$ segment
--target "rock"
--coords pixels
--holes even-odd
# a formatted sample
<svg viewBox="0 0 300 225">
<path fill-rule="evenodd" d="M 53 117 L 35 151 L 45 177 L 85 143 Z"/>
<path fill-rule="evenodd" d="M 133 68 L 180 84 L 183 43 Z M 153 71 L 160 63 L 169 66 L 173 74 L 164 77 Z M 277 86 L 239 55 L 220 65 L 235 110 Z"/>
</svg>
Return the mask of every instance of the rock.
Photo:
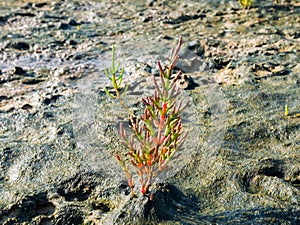
<svg viewBox="0 0 300 225">
<path fill-rule="evenodd" d="M 4 16 L 0 16 L 0 23 L 5 23 L 7 21 L 8 17 Z"/>
<path fill-rule="evenodd" d="M 190 42 L 188 45 L 187 49 L 191 51 L 194 51 L 195 52 L 197 56 L 199 56 L 203 57 L 204 55 L 204 48 L 200 45 L 200 41 L 192 41 L 194 42 Z"/>
<path fill-rule="evenodd" d="M 6 209 L 4 214 L 3 215 L 3 216 L 8 218 L 12 217 L 15 213 L 22 215 L 22 219 L 14 218 L 6 220 L 4 224 L 18 223 L 31 221 L 33 219 L 37 220 L 39 218 L 41 222 L 50 220 L 50 216 L 54 213 L 55 209 L 55 208 L 54 204 L 50 202 L 48 198 L 46 193 L 40 193 L 31 195 L 25 197 L 17 203 L 10 206 Z"/>
<path fill-rule="evenodd" d="M 22 82 L 22 83 L 28 85 L 32 85 L 40 83 L 44 81 L 44 79 L 38 78 L 31 78 L 27 79 L 23 79 Z"/>
<path fill-rule="evenodd" d="M 49 111 L 50 112 L 45 112 L 44 115 L 45 118 L 53 118 L 54 117 L 54 113 Z"/>
<path fill-rule="evenodd" d="M 34 2 L 33 7 L 38 8 L 43 8 L 43 7 L 48 5 L 48 3 L 46 2 L 43 2 L 39 3 L 35 3 Z"/>
<path fill-rule="evenodd" d="M 42 103 L 46 105 L 51 105 L 49 104 L 54 103 L 63 95 L 53 95 L 53 96 L 45 98 Z"/>
<path fill-rule="evenodd" d="M 161 37 L 161 39 L 168 40 L 173 40 L 174 38 L 167 35 L 165 35 Z"/>
<path fill-rule="evenodd" d="M 74 26 L 81 25 L 75 21 L 77 20 L 72 19 L 69 19 L 68 22 L 68 23 L 70 26 Z"/>
<path fill-rule="evenodd" d="M 281 179 L 277 177 L 273 177 L 260 175 L 256 175 L 251 182 L 251 190 L 256 193 L 258 194 L 262 192 L 266 193 L 270 196 L 279 200 L 283 199 L 287 200 L 293 204 L 299 204 L 300 200 L 299 195 L 299 190 L 295 187 L 294 186 L 287 183 Z"/>
<path fill-rule="evenodd" d="M 24 105 L 23 105 L 21 109 L 25 110 L 29 110 L 33 108 L 30 104 L 26 104 Z"/>
<path fill-rule="evenodd" d="M 188 90 L 192 90 L 199 86 L 199 84 L 196 84 L 192 77 L 185 74 L 181 75 L 177 81 L 178 86 L 182 89 Z"/>
<path fill-rule="evenodd" d="M 29 50 L 30 46 L 27 42 L 24 42 L 21 41 L 17 42 L 9 42 L 6 46 L 6 48 L 13 48 L 19 50 Z"/>
<path fill-rule="evenodd" d="M 63 30 L 70 29 L 70 25 L 66 23 L 60 22 L 57 24 L 57 28 L 61 30 Z"/>
<path fill-rule="evenodd" d="M 68 45 L 74 46 L 78 44 L 76 41 L 72 40 L 67 40 L 66 43 Z"/>
<path fill-rule="evenodd" d="M 152 224 L 157 223 L 160 221 L 166 221 L 180 217 L 181 213 L 185 212 L 186 210 L 190 210 L 189 213 L 191 213 L 198 210 L 196 198 L 186 196 L 175 187 L 171 185 L 165 184 L 160 184 L 160 186 L 152 195 L 153 199 L 151 201 L 149 196 L 142 196 L 137 198 L 133 198 L 126 203 L 125 208 L 123 205 L 123 209 L 119 209 L 119 213 L 114 221 L 115 224 L 119 224 L 121 222 L 128 224 L 145 224 L 150 223 Z M 130 210 L 124 210 L 128 208 Z"/>
<path fill-rule="evenodd" d="M 30 2 L 26 3 L 25 5 L 21 6 L 21 9 L 23 9 L 27 10 L 32 8 L 33 4 Z"/>
<path fill-rule="evenodd" d="M 6 100 L 10 98 L 9 97 L 4 95 L 2 96 L 0 96 L 0 101 Z"/>
<path fill-rule="evenodd" d="M 84 215 L 80 208 L 75 206 L 66 206 L 66 207 L 61 209 L 58 213 L 58 215 L 53 224 L 57 225 L 72 224 L 83 224 L 84 219 Z"/>
<path fill-rule="evenodd" d="M 16 75 L 26 75 L 26 72 L 23 68 L 19 67 L 15 67 L 14 70 L 13 74 L 14 73 Z"/>
</svg>

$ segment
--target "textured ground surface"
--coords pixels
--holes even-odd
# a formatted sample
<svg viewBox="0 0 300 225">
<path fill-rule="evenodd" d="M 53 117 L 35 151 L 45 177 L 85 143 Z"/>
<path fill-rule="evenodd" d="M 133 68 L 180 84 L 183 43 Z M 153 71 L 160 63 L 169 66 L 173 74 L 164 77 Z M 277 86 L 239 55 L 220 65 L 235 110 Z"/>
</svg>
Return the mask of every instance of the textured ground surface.
<svg viewBox="0 0 300 225">
<path fill-rule="evenodd" d="M 257 2 L 247 11 L 241 9 L 236 1 L 119 1 L 5 1 L 0 2 L 0 224 L 222 224 L 296 224 L 300 222 L 300 54 L 300 5 L 298 1 L 284 1 L 276 4 L 272 1 Z M 120 121 L 127 122 L 127 112 L 104 95 L 103 88 L 107 83 L 102 69 L 110 63 L 112 43 L 116 46 L 118 59 L 125 68 L 125 79 L 130 85 L 126 102 L 138 113 L 142 106 L 137 101 L 153 91 L 152 76 L 157 74 L 156 60 L 164 61 L 170 49 L 175 47 L 180 34 L 183 38 L 181 58 L 177 66 L 185 76 L 177 83 L 182 89 L 182 98 L 191 101 L 183 116 L 184 127 L 190 132 L 184 148 L 168 174 L 164 174 L 154 186 L 155 196 L 153 201 L 140 197 L 131 200 L 122 170 L 114 158 L 114 152 L 123 150 L 115 131 Z M 285 105 L 289 108 L 289 115 L 285 116 Z"/>
</svg>

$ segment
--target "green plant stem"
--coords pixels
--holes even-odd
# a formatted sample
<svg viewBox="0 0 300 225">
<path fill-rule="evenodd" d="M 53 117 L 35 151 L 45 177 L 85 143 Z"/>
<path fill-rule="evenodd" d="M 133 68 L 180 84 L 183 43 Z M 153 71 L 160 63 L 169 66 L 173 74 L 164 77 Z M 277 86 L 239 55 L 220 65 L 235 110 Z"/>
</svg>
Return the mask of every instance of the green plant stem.
<svg viewBox="0 0 300 225">
<path fill-rule="evenodd" d="M 164 70 L 160 62 L 158 62 L 158 67 L 160 71 L 160 76 L 159 83 L 154 79 L 155 90 L 153 95 L 142 99 L 145 106 L 143 114 L 139 117 L 133 119 L 133 113 L 130 117 L 132 134 L 128 136 L 121 123 L 119 133 L 123 140 L 123 143 L 128 150 L 128 157 L 124 161 L 119 158 L 118 160 L 123 168 L 127 177 L 128 177 L 131 188 L 133 188 L 132 180 L 132 176 L 129 172 L 126 164 L 132 164 L 140 180 L 141 188 L 141 193 L 144 195 L 150 192 L 151 186 L 159 174 L 165 170 L 167 164 L 183 142 L 185 141 L 187 134 L 182 132 L 182 127 L 180 115 L 188 103 L 185 104 L 177 99 L 181 91 L 176 87 L 176 82 L 181 74 L 180 71 L 172 78 L 173 69 L 177 62 L 179 57 L 179 50 L 182 43 L 182 38 L 180 38 L 176 49 L 171 51 L 169 60 L 170 64 Z M 121 101 L 121 97 L 118 93 L 116 80 L 112 75 L 112 84 L 116 90 L 116 97 Z M 116 66 L 113 62 L 112 67 Z"/>
</svg>

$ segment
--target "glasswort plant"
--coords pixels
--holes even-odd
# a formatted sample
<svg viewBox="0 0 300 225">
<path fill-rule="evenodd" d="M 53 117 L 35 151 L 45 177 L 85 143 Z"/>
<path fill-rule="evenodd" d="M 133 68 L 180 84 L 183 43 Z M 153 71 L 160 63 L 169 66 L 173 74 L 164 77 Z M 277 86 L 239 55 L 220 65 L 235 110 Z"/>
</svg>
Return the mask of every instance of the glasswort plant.
<svg viewBox="0 0 300 225">
<path fill-rule="evenodd" d="M 135 117 L 132 113 L 130 116 L 130 133 L 127 132 L 121 123 L 119 133 L 122 139 L 122 144 L 127 148 L 127 153 L 121 157 L 120 154 L 116 154 L 116 158 L 122 167 L 127 177 L 129 185 L 131 189 L 131 194 L 134 195 L 134 181 L 133 176 L 137 173 L 141 187 L 141 193 L 144 195 L 149 194 L 151 186 L 160 173 L 167 169 L 169 162 L 185 140 L 188 133 L 183 131 L 181 116 L 182 112 L 188 104 L 179 99 L 180 91 L 176 84 L 176 82 L 181 75 L 181 71 L 174 75 L 173 69 L 179 58 L 179 52 L 182 42 L 181 36 L 179 42 L 175 50 L 172 49 L 169 59 L 169 65 L 164 68 L 159 61 L 158 65 L 160 72 L 159 82 L 153 77 L 155 88 L 153 95 L 141 99 L 145 107 L 142 115 Z M 133 171 L 129 170 L 133 167 Z M 116 86 L 113 87 L 117 90 Z"/>
</svg>

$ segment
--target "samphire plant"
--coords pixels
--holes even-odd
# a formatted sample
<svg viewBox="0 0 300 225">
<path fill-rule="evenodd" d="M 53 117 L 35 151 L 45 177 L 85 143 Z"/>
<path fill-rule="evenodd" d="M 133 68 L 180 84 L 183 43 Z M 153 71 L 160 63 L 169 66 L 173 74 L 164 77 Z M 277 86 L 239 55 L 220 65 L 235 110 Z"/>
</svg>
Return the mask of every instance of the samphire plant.
<svg viewBox="0 0 300 225">
<path fill-rule="evenodd" d="M 155 180 L 163 171 L 167 169 L 170 161 L 175 154 L 186 139 L 187 133 L 183 131 L 181 114 L 188 104 L 179 99 L 180 91 L 176 83 L 181 74 L 181 70 L 177 74 L 173 74 L 173 70 L 179 58 L 179 52 L 182 42 L 181 36 L 176 49 L 172 49 L 169 58 L 169 65 L 163 67 L 159 61 L 158 66 L 160 72 L 160 76 L 158 82 L 153 75 L 153 80 L 155 88 L 153 95 L 140 99 L 144 104 L 144 108 L 143 112 L 139 117 L 129 113 L 130 122 L 129 131 L 121 123 L 119 133 L 122 143 L 126 148 L 127 153 L 117 153 L 116 157 L 123 169 L 127 177 L 129 185 L 131 189 L 131 195 L 135 194 L 134 189 L 135 185 L 134 180 L 135 175 L 137 175 L 142 196 L 150 193 L 151 186 Z M 116 91 L 117 97 L 120 84 L 116 85 L 112 84 Z M 111 82 L 115 81 L 112 77 Z"/>
</svg>

